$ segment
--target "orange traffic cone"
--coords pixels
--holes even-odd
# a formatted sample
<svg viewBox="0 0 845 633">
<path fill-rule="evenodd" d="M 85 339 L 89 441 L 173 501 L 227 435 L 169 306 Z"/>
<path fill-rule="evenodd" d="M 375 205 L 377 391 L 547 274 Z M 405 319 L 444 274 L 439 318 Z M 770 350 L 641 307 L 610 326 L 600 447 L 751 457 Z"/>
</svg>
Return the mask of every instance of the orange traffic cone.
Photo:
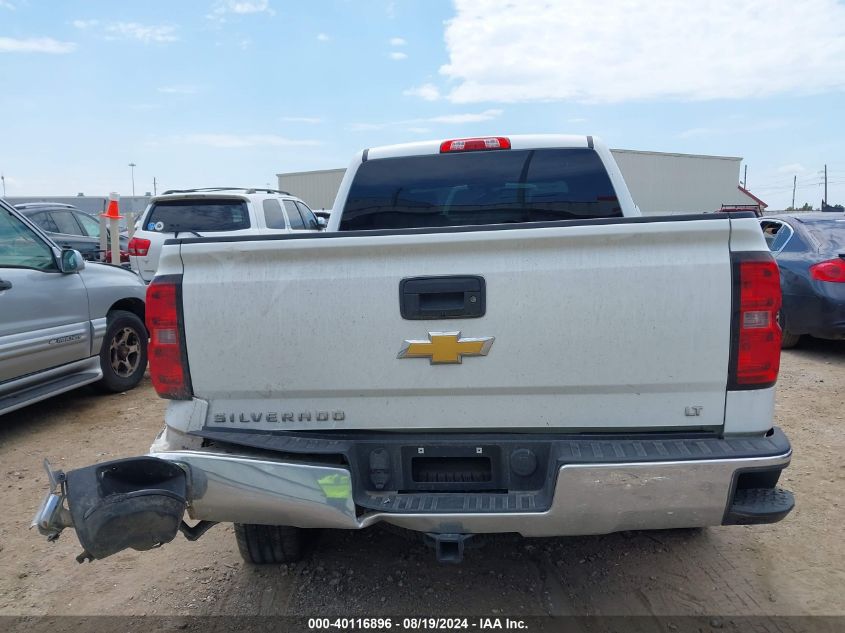
<svg viewBox="0 0 845 633">
<path fill-rule="evenodd" d="M 106 212 L 103 214 L 101 214 L 102 217 L 112 219 L 120 219 L 124 216 L 119 215 L 119 207 L 118 202 L 119 198 L 119 194 L 112 192 L 109 196 L 109 200 Z"/>
</svg>

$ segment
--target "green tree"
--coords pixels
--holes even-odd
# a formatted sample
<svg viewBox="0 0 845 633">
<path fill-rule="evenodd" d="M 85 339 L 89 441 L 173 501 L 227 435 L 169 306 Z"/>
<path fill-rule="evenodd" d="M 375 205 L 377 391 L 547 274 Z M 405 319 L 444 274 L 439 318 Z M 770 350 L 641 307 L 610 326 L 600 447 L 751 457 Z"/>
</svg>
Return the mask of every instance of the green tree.
<svg viewBox="0 0 845 633">
<path fill-rule="evenodd" d="M 791 205 L 784 210 L 788 211 L 812 211 L 813 209 L 812 205 L 808 203 L 804 203 L 801 207 L 797 208 L 797 209 Z"/>
</svg>

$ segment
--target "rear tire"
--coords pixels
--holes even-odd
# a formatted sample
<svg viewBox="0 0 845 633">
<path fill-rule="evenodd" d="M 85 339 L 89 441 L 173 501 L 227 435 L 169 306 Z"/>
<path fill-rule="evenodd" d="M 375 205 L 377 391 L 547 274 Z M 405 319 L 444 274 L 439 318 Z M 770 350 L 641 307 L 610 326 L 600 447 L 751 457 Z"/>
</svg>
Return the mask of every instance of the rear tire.
<svg viewBox="0 0 845 633">
<path fill-rule="evenodd" d="M 235 523 L 234 527 L 238 548 L 243 559 L 247 562 L 253 564 L 278 564 L 296 562 L 302 558 L 304 547 L 304 530 L 291 526 L 278 526 Z"/>
<path fill-rule="evenodd" d="M 788 332 L 782 332 L 782 336 L 781 349 L 790 349 L 796 347 L 800 343 L 801 339 L 801 335 L 792 334 Z"/>
<path fill-rule="evenodd" d="M 801 335 L 793 334 L 789 332 L 786 328 L 787 323 L 782 310 L 777 317 L 782 330 L 782 334 L 781 349 L 790 349 L 796 347 L 799 343 L 801 339 Z"/>
<path fill-rule="evenodd" d="M 140 383 L 146 370 L 148 334 L 143 321 L 134 313 L 116 309 L 108 314 L 108 325 L 100 350 L 100 364 L 103 377 L 96 385 L 101 391 L 115 393 L 132 389 Z"/>
</svg>

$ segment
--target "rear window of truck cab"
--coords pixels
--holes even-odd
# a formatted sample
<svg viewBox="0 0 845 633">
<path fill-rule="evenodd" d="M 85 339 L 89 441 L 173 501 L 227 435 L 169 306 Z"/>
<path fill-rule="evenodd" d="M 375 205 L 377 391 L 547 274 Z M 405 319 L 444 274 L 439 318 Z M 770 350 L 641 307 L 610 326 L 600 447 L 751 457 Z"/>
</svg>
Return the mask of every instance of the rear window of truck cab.
<svg viewBox="0 0 845 633">
<path fill-rule="evenodd" d="M 251 228 L 246 201 L 237 199 L 194 198 L 190 199 L 158 200 L 154 203 L 142 228 L 151 231 L 173 233 L 179 231 L 212 232 L 217 231 L 233 231 Z"/>
<path fill-rule="evenodd" d="M 415 156 L 368 160 L 359 166 L 352 182 L 340 224 L 340 230 L 394 229 L 557 221 L 564 220 L 621 217 L 622 211 L 609 177 L 597 153 L 590 148 L 503 150 Z"/>
</svg>

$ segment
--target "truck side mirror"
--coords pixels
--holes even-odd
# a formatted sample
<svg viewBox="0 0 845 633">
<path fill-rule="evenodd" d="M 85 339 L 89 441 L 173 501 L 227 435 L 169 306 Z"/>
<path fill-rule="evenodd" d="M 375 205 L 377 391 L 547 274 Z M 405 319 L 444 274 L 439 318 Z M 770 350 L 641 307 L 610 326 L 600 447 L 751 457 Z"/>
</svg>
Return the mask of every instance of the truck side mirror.
<svg viewBox="0 0 845 633">
<path fill-rule="evenodd" d="M 72 273 L 82 271 L 85 267 L 85 262 L 80 252 L 73 249 L 62 249 L 59 259 L 59 268 L 62 273 Z"/>
</svg>

